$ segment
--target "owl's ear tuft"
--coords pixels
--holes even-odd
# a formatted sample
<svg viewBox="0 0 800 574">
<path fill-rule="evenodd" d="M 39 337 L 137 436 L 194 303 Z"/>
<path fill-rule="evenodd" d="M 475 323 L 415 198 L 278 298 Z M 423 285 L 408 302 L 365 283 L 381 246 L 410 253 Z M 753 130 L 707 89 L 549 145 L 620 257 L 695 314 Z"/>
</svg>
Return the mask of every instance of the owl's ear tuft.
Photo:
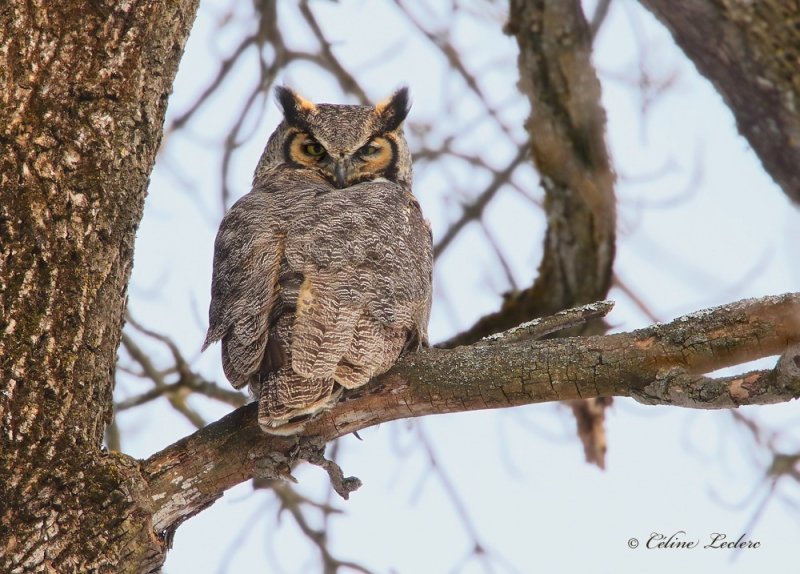
<svg viewBox="0 0 800 574">
<path fill-rule="evenodd" d="M 408 88 L 403 86 L 386 99 L 378 103 L 375 107 L 377 113 L 382 119 L 385 132 L 397 130 L 406 118 L 409 112 L 411 105 Z"/>
<path fill-rule="evenodd" d="M 289 124 L 303 128 L 307 125 L 307 116 L 316 112 L 317 108 L 314 103 L 304 98 L 289 88 L 284 86 L 280 86 L 275 89 L 276 98 L 283 112 L 285 118 Z"/>
</svg>

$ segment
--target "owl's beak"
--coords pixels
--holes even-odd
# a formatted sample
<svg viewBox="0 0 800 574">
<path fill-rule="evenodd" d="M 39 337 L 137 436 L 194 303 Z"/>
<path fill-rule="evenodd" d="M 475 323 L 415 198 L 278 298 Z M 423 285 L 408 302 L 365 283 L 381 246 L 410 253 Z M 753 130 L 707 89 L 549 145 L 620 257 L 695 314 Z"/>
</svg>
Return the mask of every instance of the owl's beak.
<svg viewBox="0 0 800 574">
<path fill-rule="evenodd" d="M 337 187 L 341 189 L 347 186 L 349 167 L 347 160 L 342 160 L 336 162 L 334 166 L 334 173 L 335 183 Z"/>
</svg>

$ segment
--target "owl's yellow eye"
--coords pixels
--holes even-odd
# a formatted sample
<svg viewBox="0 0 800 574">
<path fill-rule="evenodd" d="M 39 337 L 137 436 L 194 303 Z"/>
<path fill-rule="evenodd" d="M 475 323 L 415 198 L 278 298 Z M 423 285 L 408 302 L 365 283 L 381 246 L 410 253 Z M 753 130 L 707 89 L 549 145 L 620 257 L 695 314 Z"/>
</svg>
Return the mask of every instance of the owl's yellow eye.
<svg viewBox="0 0 800 574">
<path fill-rule="evenodd" d="M 325 149 L 322 145 L 317 142 L 310 142 L 305 144 L 303 148 L 306 154 L 313 157 L 322 157 L 326 153 Z"/>
<path fill-rule="evenodd" d="M 379 151 L 379 147 L 373 144 L 367 144 L 358 151 L 361 156 L 369 156 L 373 155 Z"/>
</svg>

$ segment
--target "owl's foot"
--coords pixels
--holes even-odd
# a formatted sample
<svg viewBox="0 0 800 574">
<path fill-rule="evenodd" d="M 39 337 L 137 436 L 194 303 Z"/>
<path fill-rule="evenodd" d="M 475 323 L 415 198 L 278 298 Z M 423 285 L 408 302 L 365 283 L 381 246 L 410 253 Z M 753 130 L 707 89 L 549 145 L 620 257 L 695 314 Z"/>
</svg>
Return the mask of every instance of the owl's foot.
<svg viewBox="0 0 800 574">
<path fill-rule="evenodd" d="M 347 500 L 350 493 L 358 489 L 362 484 L 361 480 L 353 476 L 346 477 L 341 468 L 336 462 L 325 457 L 325 440 L 319 436 L 295 437 L 295 445 L 286 453 L 273 452 L 264 458 L 256 461 L 255 468 L 254 485 L 258 488 L 273 488 L 275 481 L 282 480 L 297 483 L 296 479 L 291 475 L 291 469 L 302 460 L 326 470 L 333 488 L 343 499 Z"/>
<path fill-rule="evenodd" d="M 325 470 L 328 474 L 333 488 L 343 499 L 347 500 L 350 493 L 360 488 L 362 484 L 361 480 L 356 477 L 345 477 L 341 468 L 336 462 L 325 457 L 325 442 L 318 437 L 304 437 L 301 441 L 299 456 L 311 464 L 318 466 Z"/>
</svg>

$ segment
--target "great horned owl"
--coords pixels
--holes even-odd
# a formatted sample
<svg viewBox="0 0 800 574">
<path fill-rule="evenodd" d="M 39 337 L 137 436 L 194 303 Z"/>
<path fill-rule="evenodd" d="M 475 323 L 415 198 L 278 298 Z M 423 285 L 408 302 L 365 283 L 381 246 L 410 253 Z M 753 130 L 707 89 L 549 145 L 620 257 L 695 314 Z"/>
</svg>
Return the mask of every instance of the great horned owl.
<svg viewBox="0 0 800 574">
<path fill-rule="evenodd" d="M 376 106 L 315 104 L 282 86 L 275 91 L 285 118 L 272 134 L 255 171 L 252 191 L 237 201 L 223 219 L 216 238 L 208 331 L 203 348 L 221 339 L 223 370 L 233 387 L 249 386 L 259 403 L 258 420 L 265 433 L 289 435 L 300 431 L 311 417 L 336 403 L 343 388 L 357 388 L 390 368 L 405 349 L 427 343 L 427 325 L 431 306 L 432 244 L 430 229 L 411 190 L 411 158 L 401 127 L 409 109 L 408 91 L 404 87 Z"/>
</svg>

